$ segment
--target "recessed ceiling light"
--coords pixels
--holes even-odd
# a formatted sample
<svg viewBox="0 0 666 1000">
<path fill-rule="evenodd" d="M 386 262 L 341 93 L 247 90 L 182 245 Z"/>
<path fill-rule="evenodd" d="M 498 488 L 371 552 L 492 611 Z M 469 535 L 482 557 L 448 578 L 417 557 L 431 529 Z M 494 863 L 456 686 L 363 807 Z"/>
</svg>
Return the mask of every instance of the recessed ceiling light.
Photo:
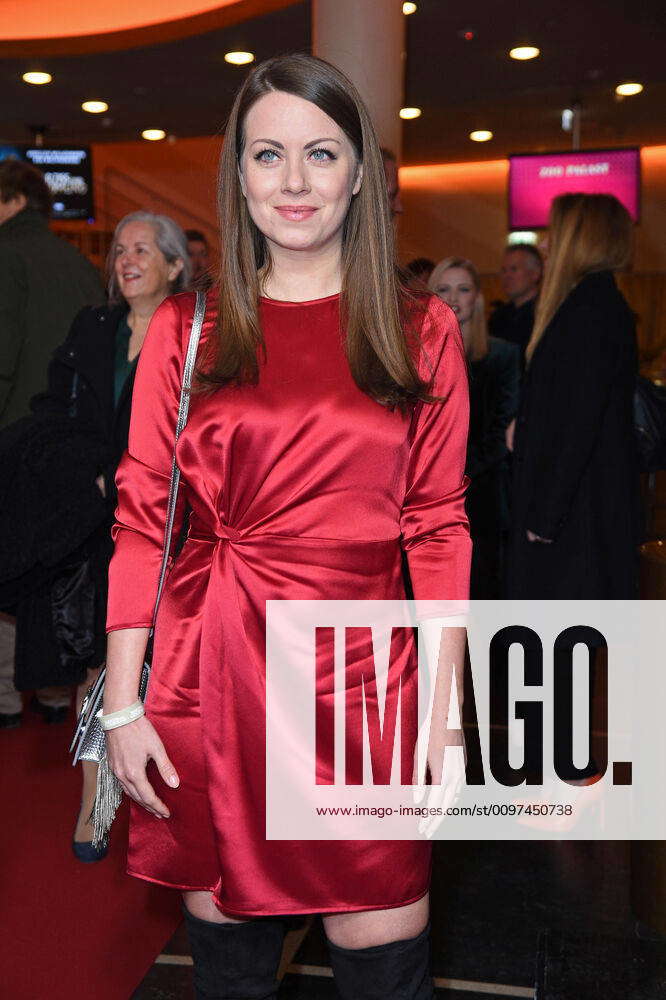
<svg viewBox="0 0 666 1000">
<path fill-rule="evenodd" d="M 417 4 L 413 2 L 404 2 L 402 8 L 403 14 L 408 15 L 415 13 L 417 9 Z"/>
<path fill-rule="evenodd" d="M 478 142 L 485 142 L 491 140 L 493 137 L 493 132 L 489 130 L 474 130 L 469 134 L 469 138 L 473 141 Z"/>
<path fill-rule="evenodd" d="M 99 114 L 108 111 L 109 106 L 107 102 L 99 100 L 88 100 L 81 103 L 82 110 L 92 114 Z"/>
<path fill-rule="evenodd" d="M 164 130 L 152 128 L 143 130 L 141 134 L 145 140 L 153 141 L 157 141 L 165 139 L 166 134 Z"/>
<path fill-rule="evenodd" d="M 620 96 L 633 96 L 642 92 L 644 88 L 642 84 L 637 82 L 627 82 L 617 86 L 615 92 Z"/>
<path fill-rule="evenodd" d="M 23 74 L 22 77 L 23 81 L 29 84 L 36 85 L 43 85 L 52 82 L 52 75 L 46 72 L 38 71 L 30 71 Z"/>
<path fill-rule="evenodd" d="M 526 45 L 514 47 L 510 50 L 509 54 L 512 59 L 521 61 L 525 61 L 537 58 L 540 54 L 540 48 L 533 46 Z"/>
<path fill-rule="evenodd" d="M 407 107 L 400 109 L 399 114 L 401 118 L 406 120 L 410 119 L 414 119 L 420 117 L 422 113 L 421 108 L 415 107 Z"/>
<path fill-rule="evenodd" d="M 233 51 L 225 53 L 224 57 L 225 61 L 234 65 L 243 65 L 251 63 L 255 60 L 255 56 L 252 52 L 244 51 Z"/>
</svg>

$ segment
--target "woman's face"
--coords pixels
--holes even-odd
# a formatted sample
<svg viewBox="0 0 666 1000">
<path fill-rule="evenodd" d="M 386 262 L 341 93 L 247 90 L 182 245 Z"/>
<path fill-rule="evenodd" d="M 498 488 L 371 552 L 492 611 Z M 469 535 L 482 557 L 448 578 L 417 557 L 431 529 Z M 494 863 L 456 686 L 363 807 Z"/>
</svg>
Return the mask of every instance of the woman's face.
<svg viewBox="0 0 666 1000">
<path fill-rule="evenodd" d="M 343 225 L 352 197 L 360 188 L 362 171 L 351 143 L 340 127 L 314 104 L 299 97 L 275 90 L 263 96 L 250 108 L 244 124 L 244 145 L 240 166 L 241 184 L 251 218 L 270 244 L 273 254 L 276 249 L 316 252 L 341 242 Z"/>
<path fill-rule="evenodd" d="M 166 297 L 169 293 L 170 286 L 182 269 L 182 261 L 178 260 L 170 264 L 156 243 L 154 227 L 149 222 L 131 221 L 122 228 L 115 248 L 114 268 L 120 290 L 124 298 L 131 304 L 143 299 L 148 300 Z"/>
<path fill-rule="evenodd" d="M 460 326 L 462 327 L 469 323 L 472 317 L 478 293 L 470 274 L 462 267 L 452 267 L 446 269 L 439 278 L 435 292 L 440 298 L 452 308 L 456 315 Z"/>
</svg>

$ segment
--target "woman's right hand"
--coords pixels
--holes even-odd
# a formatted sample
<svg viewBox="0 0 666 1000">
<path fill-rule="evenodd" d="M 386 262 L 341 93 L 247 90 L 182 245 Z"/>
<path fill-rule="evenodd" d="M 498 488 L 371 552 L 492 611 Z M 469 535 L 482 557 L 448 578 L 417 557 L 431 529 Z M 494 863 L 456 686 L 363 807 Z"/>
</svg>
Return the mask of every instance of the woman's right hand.
<svg viewBox="0 0 666 1000">
<path fill-rule="evenodd" d="M 176 770 L 168 757 L 163 744 L 156 730 L 145 715 L 134 721 L 105 733 L 109 766 L 120 782 L 127 795 L 157 818 L 169 818 L 170 813 L 166 805 L 160 799 L 146 776 L 146 766 L 149 760 L 154 760 L 160 775 L 164 782 L 174 789 L 179 786 L 179 780 Z"/>
</svg>

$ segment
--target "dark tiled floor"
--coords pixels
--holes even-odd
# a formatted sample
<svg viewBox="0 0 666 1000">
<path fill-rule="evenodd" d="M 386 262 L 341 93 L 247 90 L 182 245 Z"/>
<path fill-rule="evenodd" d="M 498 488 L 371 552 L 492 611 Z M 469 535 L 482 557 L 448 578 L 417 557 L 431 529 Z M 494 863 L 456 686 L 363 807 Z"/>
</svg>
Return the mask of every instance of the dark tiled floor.
<svg viewBox="0 0 666 1000">
<path fill-rule="evenodd" d="M 279 994 L 279 1000 L 340 1000 L 332 979 L 316 977 L 287 975 L 282 984 Z M 436 994 L 437 1000 L 495 1000 L 492 994 L 486 992 L 482 994 L 465 991 L 437 990 Z M 506 996 L 500 1000 L 509 1000 Z"/>
<path fill-rule="evenodd" d="M 629 848 L 624 842 L 502 842 L 436 843 L 432 893 L 434 975 L 445 978 L 534 988 L 540 936 L 548 930 L 548 941 L 560 943 L 551 947 L 552 975 L 562 975 L 571 952 L 573 967 L 590 970 L 615 968 L 603 993 L 593 994 L 566 985 L 551 1000 L 642 1000 L 666 1000 L 666 994 L 632 993 L 631 975 L 647 954 L 655 964 L 665 959 L 666 942 L 648 942 L 645 949 L 636 939 L 629 901 Z M 187 1000 L 191 999 L 191 967 L 155 966 L 132 1000 Z M 336 996 L 331 979 L 287 975 L 279 996 L 296 1000 L 327 1000 Z M 321 922 L 317 919 L 293 961 L 302 965 L 328 966 L 329 959 Z M 492 994 L 440 990 L 441 1000 L 489 1000 Z M 175 954 L 188 954 L 187 940 L 182 928 L 165 950 Z"/>
<path fill-rule="evenodd" d="M 182 923 L 172 938 L 163 950 L 165 954 L 182 955 L 189 955 L 190 951 L 185 924 Z"/>
<path fill-rule="evenodd" d="M 192 969 L 165 965 L 155 965 L 131 1000 L 195 1000 L 192 985 Z M 279 1000 L 339 1000 L 332 978 L 287 974 L 280 987 Z M 507 1000 L 506 996 L 494 998 L 492 994 L 453 990 L 436 990 L 437 1000 Z"/>
<path fill-rule="evenodd" d="M 161 965 L 156 964 L 152 968 L 138 989 L 133 995 L 131 1000 L 194 1000 L 194 991 L 192 983 L 192 966 L 185 967 Z"/>
<path fill-rule="evenodd" d="M 606 1000 L 610 997 L 626 997 L 632 1000 L 664 1000 L 666 996 L 666 948 L 662 942 L 608 939 L 599 935 L 575 936 L 549 931 L 544 933 L 540 941 L 538 967 L 537 1000 L 569 1000 L 580 997 L 586 1000 Z M 603 955 L 603 962 L 590 962 L 590 956 Z"/>
</svg>

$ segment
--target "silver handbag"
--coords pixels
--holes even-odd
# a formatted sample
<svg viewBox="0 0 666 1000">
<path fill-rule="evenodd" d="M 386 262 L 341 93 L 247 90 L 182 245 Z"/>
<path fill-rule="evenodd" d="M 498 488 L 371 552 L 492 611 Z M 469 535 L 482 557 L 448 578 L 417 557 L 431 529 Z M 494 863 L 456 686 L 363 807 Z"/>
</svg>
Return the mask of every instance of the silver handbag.
<svg viewBox="0 0 666 1000">
<path fill-rule="evenodd" d="M 106 670 L 104 665 L 97 679 L 85 695 L 70 748 L 73 767 L 81 760 L 98 763 L 96 795 L 91 817 L 93 821 L 93 843 L 96 847 L 105 841 L 122 798 L 122 787 L 108 765 L 105 734 L 97 716 L 101 714 Z M 138 696 L 144 702 L 148 686 L 154 627 L 168 568 L 180 475 L 176 460 L 175 445 L 187 421 L 191 385 L 206 307 L 206 294 L 197 290 L 193 322 L 184 364 L 174 446 L 161 566 L 156 599 L 148 641 L 147 651 L 140 677 Z"/>
</svg>

